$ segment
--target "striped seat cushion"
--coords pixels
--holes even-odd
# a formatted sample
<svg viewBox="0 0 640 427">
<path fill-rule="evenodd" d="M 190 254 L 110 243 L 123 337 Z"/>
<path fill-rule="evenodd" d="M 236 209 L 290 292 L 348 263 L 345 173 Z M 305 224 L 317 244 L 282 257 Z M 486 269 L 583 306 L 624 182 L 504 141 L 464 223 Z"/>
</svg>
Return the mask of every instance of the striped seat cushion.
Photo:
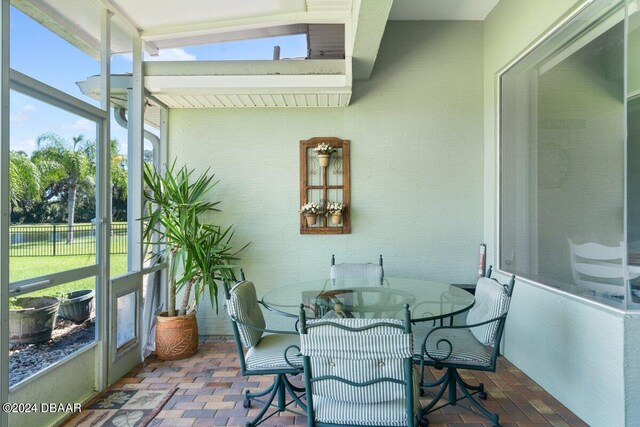
<svg viewBox="0 0 640 427">
<path fill-rule="evenodd" d="M 293 348 L 287 351 L 287 348 L 292 345 L 299 346 L 300 340 L 298 335 L 282 334 L 268 334 L 263 336 L 259 343 L 255 346 L 250 348 L 246 354 L 245 359 L 247 369 L 253 371 L 282 368 L 284 369 L 293 368 L 285 361 L 285 352 L 290 363 L 302 368 L 302 360 L 297 349 Z"/>
<path fill-rule="evenodd" d="M 307 334 L 301 334 L 301 353 L 310 358 L 312 379 L 324 376 L 334 376 L 354 382 L 361 383 L 381 378 L 392 378 L 405 381 L 405 360 L 412 356 L 413 341 L 411 334 L 405 334 L 402 328 L 380 326 L 362 331 L 351 331 L 326 325 L 309 328 Z M 405 386 L 386 381 L 361 387 L 352 386 L 336 380 L 330 379 L 312 382 L 312 389 L 315 417 L 317 421 L 345 425 L 402 426 L 407 424 Z M 352 328 L 359 328 L 382 322 L 402 326 L 402 322 L 396 320 L 349 319 L 334 319 L 330 320 L 310 320 L 308 326 L 322 322 L 330 322 Z M 417 376 L 408 380 L 414 382 L 414 410 L 417 411 Z"/>
<path fill-rule="evenodd" d="M 241 342 L 245 348 L 256 346 L 261 340 L 263 334 L 263 330 L 266 326 L 265 320 L 257 299 L 255 287 L 253 283 L 249 281 L 243 281 L 238 283 L 229 291 L 230 295 L 227 305 L 227 310 L 230 316 L 239 320 L 241 323 L 236 322 Z M 255 326 L 255 327 L 248 326 L 242 323 Z"/>
<path fill-rule="evenodd" d="M 466 321 L 469 325 L 483 322 L 498 317 L 507 312 L 509 305 L 510 299 L 504 286 L 495 280 L 489 278 L 483 277 L 478 280 L 475 292 L 475 305 L 469 310 Z M 486 345 L 494 346 L 499 321 L 498 321 L 472 328 L 471 331 L 477 340 Z"/>
<path fill-rule="evenodd" d="M 361 404 L 337 401 L 331 398 L 314 395 L 314 405 L 315 417 L 317 421 L 321 422 L 345 425 L 382 426 L 407 426 L 405 401 L 402 399 L 366 404 Z"/>
<path fill-rule="evenodd" d="M 485 366 L 491 366 L 492 349 L 478 342 L 478 341 L 470 329 L 449 329 L 445 328 L 434 331 L 428 338 L 426 345 L 428 354 L 438 358 L 445 358 L 451 348 L 446 342 L 442 342 L 438 347 L 438 341 L 445 339 L 450 342 L 453 350 L 450 356 L 442 361 L 445 363 L 453 363 L 462 365 Z M 434 362 L 426 353 L 424 356 L 426 362 Z"/>
</svg>

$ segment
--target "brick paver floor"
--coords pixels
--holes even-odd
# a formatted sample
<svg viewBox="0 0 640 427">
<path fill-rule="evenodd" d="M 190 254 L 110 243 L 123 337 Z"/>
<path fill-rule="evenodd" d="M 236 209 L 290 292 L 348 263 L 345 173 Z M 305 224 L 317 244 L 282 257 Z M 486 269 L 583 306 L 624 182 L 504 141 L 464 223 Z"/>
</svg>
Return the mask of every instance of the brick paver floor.
<svg viewBox="0 0 640 427">
<path fill-rule="evenodd" d="M 189 359 L 171 362 L 163 362 L 151 356 L 141 365 L 130 372 L 115 384 L 114 388 L 148 389 L 179 388 L 149 426 L 241 426 L 259 411 L 260 405 L 255 402 L 251 410 L 242 407 L 244 389 L 254 390 L 266 388 L 270 383 L 270 377 L 242 377 L 239 372 L 238 357 L 233 340 L 226 337 L 208 337 L 202 340 L 198 353 Z M 484 405 L 491 411 L 498 413 L 502 427 L 516 426 L 520 427 L 539 426 L 585 426 L 587 425 L 508 361 L 500 357 L 496 374 L 460 371 L 466 381 L 474 383 L 478 380 L 483 382 L 489 395 Z M 447 406 L 428 415 L 430 427 L 447 426 L 491 426 L 490 422 L 457 406 Z M 306 418 L 285 412 L 266 421 L 261 425 L 270 426 L 306 426 Z M 428 395 L 421 402 L 428 403 Z M 435 371 L 438 376 L 442 371 Z"/>
</svg>

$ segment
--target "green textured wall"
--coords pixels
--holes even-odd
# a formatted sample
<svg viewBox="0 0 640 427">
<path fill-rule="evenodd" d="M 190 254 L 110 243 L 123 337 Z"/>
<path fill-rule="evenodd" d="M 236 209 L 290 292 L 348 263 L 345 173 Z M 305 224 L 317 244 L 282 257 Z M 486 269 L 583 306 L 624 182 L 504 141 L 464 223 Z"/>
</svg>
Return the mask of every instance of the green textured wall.
<svg viewBox="0 0 640 427">
<path fill-rule="evenodd" d="M 355 84 L 352 104 L 347 108 L 286 109 L 282 108 L 172 110 L 170 114 L 169 155 L 201 171 L 210 166 L 221 181 L 217 190 L 223 212 L 218 218 L 225 224 L 233 223 L 237 225 L 236 243 L 252 242 L 242 255 L 242 264 L 261 295 L 271 287 L 306 279 L 327 278 L 331 254 L 335 253 L 338 262 L 375 262 L 379 254 L 385 255 L 385 275 L 423 278 L 458 282 L 475 282 L 477 249 L 482 237 L 482 22 L 390 22 L 387 26 L 371 80 Z M 333 136 L 351 140 L 351 192 L 352 234 L 327 236 L 299 234 L 299 140 L 316 136 Z M 228 320 L 204 303 L 198 315 L 202 334 L 228 332 Z"/>
</svg>

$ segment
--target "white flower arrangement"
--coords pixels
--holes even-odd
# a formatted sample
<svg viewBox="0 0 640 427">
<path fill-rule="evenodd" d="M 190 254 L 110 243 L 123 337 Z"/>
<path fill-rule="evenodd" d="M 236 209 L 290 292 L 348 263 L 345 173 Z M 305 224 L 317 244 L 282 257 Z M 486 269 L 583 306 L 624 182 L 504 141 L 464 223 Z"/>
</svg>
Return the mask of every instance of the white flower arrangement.
<svg viewBox="0 0 640 427">
<path fill-rule="evenodd" d="M 302 206 L 300 210 L 300 213 L 304 214 L 315 215 L 321 214 L 322 210 L 320 206 L 314 202 L 310 202 Z"/>
<path fill-rule="evenodd" d="M 328 202 L 326 206 L 327 215 L 333 215 L 340 214 L 345 210 L 346 206 L 345 204 L 338 202 Z"/>
<path fill-rule="evenodd" d="M 332 147 L 329 145 L 325 143 L 320 143 L 319 145 L 314 148 L 313 147 L 314 152 L 318 155 L 329 155 L 335 152 L 336 150 Z"/>
</svg>

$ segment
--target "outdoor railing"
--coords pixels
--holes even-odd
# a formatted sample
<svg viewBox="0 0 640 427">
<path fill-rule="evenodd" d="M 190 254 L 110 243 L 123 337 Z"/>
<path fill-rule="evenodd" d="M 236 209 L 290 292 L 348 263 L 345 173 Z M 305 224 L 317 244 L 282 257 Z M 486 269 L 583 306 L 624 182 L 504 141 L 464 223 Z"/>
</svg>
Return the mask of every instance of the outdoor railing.
<svg viewBox="0 0 640 427">
<path fill-rule="evenodd" d="M 92 255 L 96 253 L 95 224 L 76 224 L 70 228 L 65 224 L 43 224 L 41 225 L 22 225 L 10 227 L 10 256 L 15 257 L 69 256 L 74 255 Z M 127 223 L 113 223 L 111 227 L 111 254 L 125 254 L 127 250 Z"/>
</svg>

